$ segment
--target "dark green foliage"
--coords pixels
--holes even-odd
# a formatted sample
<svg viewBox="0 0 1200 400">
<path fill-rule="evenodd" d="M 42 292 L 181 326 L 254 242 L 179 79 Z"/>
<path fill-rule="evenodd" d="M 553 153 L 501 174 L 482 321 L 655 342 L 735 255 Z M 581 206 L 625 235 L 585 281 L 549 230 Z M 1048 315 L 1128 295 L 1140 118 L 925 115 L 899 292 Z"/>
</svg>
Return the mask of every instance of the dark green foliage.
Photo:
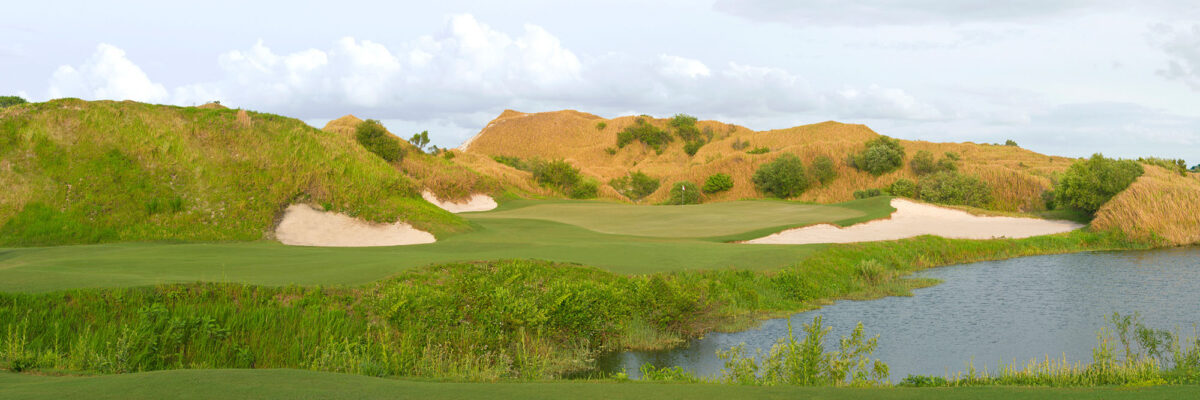
<svg viewBox="0 0 1200 400">
<path fill-rule="evenodd" d="M 572 187 L 569 193 L 569 197 L 576 199 L 589 199 L 597 197 L 599 188 L 599 184 L 595 181 L 591 179 L 583 179 Z"/>
<path fill-rule="evenodd" d="M 1181 159 L 1168 159 L 1156 157 L 1145 157 L 1143 158 L 1139 158 L 1137 161 L 1143 164 L 1159 166 L 1170 171 L 1177 172 L 1182 176 L 1186 175 L 1187 171 L 1188 171 L 1185 160 Z"/>
<path fill-rule="evenodd" d="M 985 207 L 991 203 L 993 199 L 990 186 L 975 176 L 964 175 L 953 172 L 940 172 L 926 176 L 917 183 L 917 193 L 920 199 L 935 203 L 955 205 L 965 205 L 975 207 Z"/>
<path fill-rule="evenodd" d="M 935 161 L 932 153 L 922 150 L 916 153 L 909 162 L 910 167 L 913 172 L 919 176 L 940 172 L 950 172 L 957 171 L 958 168 L 956 163 L 957 155 L 950 157 L 951 153 L 947 153 L 947 157 Z"/>
<path fill-rule="evenodd" d="M 702 146 L 707 143 L 703 141 L 692 141 L 690 142 L 686 142 L 684 146 L 684 152 L 690 156 L 694 156 Z"/>
<path fill-rule="evenodd" d="M 440 152 L 444 159 L 451 160 L 456 156 L 454 152 L 444 149 Z"/>
<path fill-rule="evenodd" d="M 960 155 L 958 153 L 954 152 L 945 152 L 945 158 L 949 159 L 953 161 L 960 161 L 961 159 Z"/>
<path fill-rule="evenodd" d="M 895 181 L 889 186 L 888 191 L 891 195 L 901 197 L 916 198 L 917 185 L 913 181 L 901 178 Z"/>
<path fill-rule="evenodd" d="M 576 184 L 580 182 L 581 177 L 579 170 L 564 160 L 542 161 L 544 160 L 532 160 L 530 172 L 531 171 L 535 181 L 544 186 L 557 188 L 565 193 L 569 193 Z"/>
<path fill-rule="evenodd" d="M 937 171 L 946 172 L 954 172 L 958 170 L 958 165 L 956 164 L 954 159 L 948 158 L 943 158 L 937 161 L 936 167 Z"/>
<path fill-rule="evenodd" d="M 722 173 L 719 173 L 708 176 L 702 189 L 704 193 L 716 193 L 725 191 L 730 189 L 734 186 L 734 182 L 732 178 L 729 174 Z"/>
<path fill-rule="evenodd" d="M 863 151 L 850 157 L 850 164 L 860 170 L 876 175 L 880 175 L 896 170 L 902 165 L 905 154 L 904 148 L 898 140 L 883 135 L 867 142 Z"/>
<path fill-rule="evenodd" d="M 698 204 L 701 202 L 701 189 L 697 184 L 687 181 L 682 181 L 674 184 L 670 190 L 670 197 L 668 203 L 673 205 Z"/>
<path fill-rule="evenodd" d="M 612 179 L 609 183 L 618 193 L 632 200 L 637 201 L 648 196 L 657 190 L 660 185 L 660 180 L 649 176 L 639 171 L 634 171 L 623 177 Z"/>
<path fill-rule="evenodd" d="M 1094 213 L 1105 203 L 1115 195 L 1125 189 L 1135 180 L 1144 173 L 1143 167 L 1136 162 L 1129 160 L 1119 160 L 1107 158 L 1098 153 L 1088 159 L 1077 161 L 1063 173 L 1055 190 L 1058 204 L 1074 207 L 1089 213 Z"/>
<path fill-rule="evenodd" d="M 424 150 L 426 145 L 430 142 L 428 131 L 422 131 L 422 132 L 414 134 L 408 141 L 419 150 Z M 434 149 L 436 153 L 436 146 Z"/>
<path fill-rule="evenodd" d="M 802 161 L 794 154 L 786 153 L 768 163 L 764 164 L 754 173 L 752 180 L 757 189 L 761 192 L 780 198 L 790 198 L 799 195 L 809 187 L 809 179 L 805 172 Z"/>
<path fill-rule="evenodd" d="M 1194 172 L 1200 173 L 1200 164 L 1197 164 L 1189 169 L 1189 171 Z"/>
<path fill-rule="evenodd" d="M 819 182 L 822 186 L 832 182 L 837 176 L 833 160 L 827 156 L 818 156 L 812 163 L 810 166 L 810 171 L 815 181 Z"/>
<path fill-rule="evenodd" d="M 605 152 L 610 155 L 615 155 L 617 151 L 617 148 L 613 147 L 607 147 L 609 148 L 605 148 Z"/>
<path fill-rule="evenodd" d="M 607 123 L 603 121 L 596 123 L 596 129 L 599 130 L 603 130 L 607 127 Z"/>
<path fill-rule="evenodd" d="M 497 162 L 519 170 L 523 170 L 527 171 L 531 170 L 530 166 L 518 157 L 507 156 L 499 155 L 491 157 Z"/>
<path fill-rule="evenodd" d="M 764 154 L 770 152 L 770 149 L 767 147 L 759 147 L 751 150 L 746 151 L 747 154 Z"/>
<path fill-rule="evenodd" d="M 1019 147 L 1017 143 L 1013 140 L 1010 139 L 1006 140 L 1006 141 L 1004 145 L 1006 146 Z"/>
<path fill-rule="evenodd" d="M 732 149 L 737 150 L 743 150 L 749 147 L 750 145 L 749 141 L 742 141 L 739 139 L 735 139 L 731 144 Z"/>
<path fill-rule="evenodd" d="M 665 151 L 666 147 L 673 139 L 671 135 L 665 131 L 656 127 L 648 122 L 643 118 L 637 118 L 634 125 L 627 128 L 618 133 L 617 144 L 617 148 L 622 148 L 636 140 L 645 144 L 660 154 Z"/>
<path fill-rule="evenodd" d="M 0 109 L 5 108 L 11 106 L 28 103 L 26 100 L 18 96 L 0 96 Z"/>
<path fill-rule="evenodd" d="M 1054 190 L 1047 190 L 1042 192 L 1041 197 L 1047 210 L 1055 210 L 1058 205 L 1056 197 L 1056 194 Z"/>
<path fill-rule="evenodd" d="M 712 139 L 713 134 L 711 129 L 699 130 L 696 126 L 697 119 L 692 116 L 684 114 L 678 114 L 668 121 L 668 125 L 680 139 L 685 142 L 684 149 L 685 153 L 690 156 L 694 156 L 702 146 Z"/>
<path fill-rule="evenodd" d="M 881 189 L 875 188 L 869 188 L 871 189 L 856 190 L 853 194 L 855 199 L 862 199 L 881 196 L 885 194 Z"/>
<path fill-rule="evenodd" d="M 389 162 L 398 162 L 402 160 L 404 156 L 404 148 L 399 144 L 399 139 L 389 134 L 380 122 L 376 120 L 365 120 L 356 126 L 355 138 L 364 148 Z"/>
</svg>

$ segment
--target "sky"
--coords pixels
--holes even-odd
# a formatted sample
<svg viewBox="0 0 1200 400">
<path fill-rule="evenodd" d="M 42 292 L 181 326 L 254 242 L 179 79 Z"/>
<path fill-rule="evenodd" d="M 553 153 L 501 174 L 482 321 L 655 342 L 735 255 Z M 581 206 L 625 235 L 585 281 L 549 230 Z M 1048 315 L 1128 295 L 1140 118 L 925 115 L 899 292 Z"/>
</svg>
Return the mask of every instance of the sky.
<svg viewBox="0 0 1200 400">
<path fill-rule="evenodd" d="M 916 140 L 996 143 L 1011 139 L 1032 150 L 1055 155 L 1186 158 L 1189 165 L 1200 163 L 1200 9 L 1193 1 L 1027 0 L 895 0 L 593 1 L 419 2 L 303 1 L 273 2 L 53 1 L 8 3 L 0 17 L 0 95 L 19 95 L 34 102 L 67 96 L 196 106 L 217 99 L 224 105 L 296 117 L 316 126 L 346 114 L 381 120 L 398 136 L 428 129 L 434 145 L 453 148 L 473 135 L 505 109 L 531 112 L 573 109 L 609 117 L 644 113 L 664 118 L 679 113 L 767 130 L 832 120 L 865 124 L 883 135 Z"/>
</svg>

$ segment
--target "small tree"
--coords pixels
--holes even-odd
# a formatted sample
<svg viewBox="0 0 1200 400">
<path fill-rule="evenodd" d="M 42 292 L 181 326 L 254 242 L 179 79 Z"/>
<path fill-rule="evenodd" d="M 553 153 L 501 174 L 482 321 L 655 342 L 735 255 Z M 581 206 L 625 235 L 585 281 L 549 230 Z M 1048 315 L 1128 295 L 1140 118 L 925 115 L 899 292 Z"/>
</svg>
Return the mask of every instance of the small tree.
<svg viewBox="0 0 1200 400">
<path fill-rule="evenodd" d="M 929 151 L 920 150 L 913 156 L 909 162 L 910 169 L 917 175 L 923 175 L 936 172 L 937 166 L 933 156 Z"/>
<path fill-rule="evenodd" d="M 800 159 L 793 154 L 785 153 L 774 160 L 760 167 L 753 176 L 752 180 L 758 190 L 776 197 L 785 199 L 797 196 L 809 187 L 809 180 L 805 172 L 803 164 Z"/>
<path fill-rule="evenodd" d="M 823 186 L 829 183 L 837 177 L 833 160 L 827 156 L 818 156 L 813 162 L 810 167 L 813 178 Z"/>
<path fill-rule="evenodd" d="M 27 103 L 27 101 L 19 96 L 0 96 L 0 108 L 4 108 L 8 107 Z"/>
<path fill-rule="evenodd" d="M 1077 161 L 1071 165 L 1059 180 L 1059 185 L 1055 192 L 1058 205 L 1068 205 L 1093 214 L 1105 203 L 1115 195 L 1125 189 L 1135 180 L 1144 173 L 1143 167 L 1136 162 L 1129 160 L 1118 160 L 1107 158 L 1098 153 L 1088 159 Z"/>
<path fill-rule="evenodd" d="M 408 141 L 420 150 L 424 151 L 425 147 L 430 141 L 428 131 L 423 131 L 413 135 Z"/>
<path fill-rule="evenodd" d="M 359 123 L 356 127 L 355 138 L 357 142 L 369 151 L 379 156 L 389 162 L 397 162 L 403 159 L 404 155 L 404 150 L 399 141 L 399 139 L 387 132 L 379 121 L 370 119 Z"/>
<path fill-rule="evenodd" d="M 610 185 L 619 193 L 632 200 L 638 201 L 648 196 L 657 190 L 660 185 L 660 181 L 645 174 L 639 171 L 634 171 L 623 177 L 614 179 L 610 181 Z"/>
<path fill-rule="evenodd" d="M 1017 143 L 1013 140 L 1009 139 L 1005 141 L 1005 146 L 1019 147 Z"/>
<path fill-rule="evenodd" d="M 916 193 L 917 185 L 913 181 L 906 179 L 898 179 L 889 186 L 888 191 L 894 196 L 913 198 L 917 198 L 917 191 Z"/>
<path fill-rule="evenodd" d="M 687 181 L 674 183 L 670 191 L 670 197 L 669 204 L 679 205 L 692 204 L 700 204 L 701 192 L 699 186 L 694 183 Z"/>
<path fill-rule="evenodd" d="M 708 176 L 702 189 L 704 193 L 709 193 L 709 194 L 721 192 L 731 189 L 734 185 L 734 182 L 732 178 L 729 174 L 722 173 L 719 173 Z"/>
<path fill-rule="evenodd" d="M 880 175 L 896 170 L 902 165 L 905 152 L 903 147 L 898 140 L 885 136 L 881 136 L 867 142 L 863 151 L 854 155 L 850 158 L 851 165 L 863 171 L 869 172 L 874 175 Z"/>
</svg>

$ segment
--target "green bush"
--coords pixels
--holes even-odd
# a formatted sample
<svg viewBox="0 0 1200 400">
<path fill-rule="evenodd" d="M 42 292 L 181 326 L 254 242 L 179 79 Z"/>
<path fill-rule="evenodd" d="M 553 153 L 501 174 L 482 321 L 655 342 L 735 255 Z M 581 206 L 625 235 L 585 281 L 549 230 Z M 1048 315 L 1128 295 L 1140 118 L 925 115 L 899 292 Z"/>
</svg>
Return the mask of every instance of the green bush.
<svg viewBox="0 0 1200 400">
<path fill-rule="evenodd" d="M 955 172 L 939 172 L 921 179 L 917 185 L 917 193 L 920 199 L 935 203 L 955 205 L 964 205 L 976 207 L 985 207 L 992 202 L 991 187 L 975 176 L 962 175 Z"/>
<path fill-rule="evenodd" d="M 856 168 L 874 175 L 881 175 L 896 170 L 902 165 L 905 152 L 903 147 L 898 140 L 885 136 L 881 136 L 867 142 L 863 151 L 850 157 L 850 164 Z"/>
<path fill-rule="evenodd" d="M 827 156 L 818 156 L 809 167 L 814 179 L 822 185 L 826 185 L 837 177 L 833 160 Z"/>
<path fill-rule="evenodd" d="M 1019 147 L 1017 143 L 1014 141 L 1010 139 L 1007 139 L 1004 145 L 1006 146 Z"/>
<path fill-rule="evenodd" d="M 430 141 L 428 134 L 428 131 L 422 131 L 422 132 L 414 134 L 408 141 L 415 147 L 419 150 L 423 151 Z M 432 152 L 435 153 L 437 149 L 435 145 Z"/>
<path fill-rule="evenodd" d="M 958 170 L 958 167 L 954 159 L 946 158 L 938 160 L 936 167 L 938 171 L 953 172 Z"/>
<path fill-rule="evenodd" d="M 947 153 L 947 157 L 936 161 L 931 153 L 922 149 L 916 153 L 909 162 L 911 170 L 918 176 L 940 172 L 957 171 L 957 164 L 954 162 L 958 159 L 956 154 L 954 158 L 949 157 L 951 153 Z"/>
<path fill-rule="evenodd" d="M 750 145 L 749 141 L 743 141 L 739 139 L 735 139 L 731 144 L 732 149 L 740 151 L 745 149 L 749 147 Z"/>
<path fill-rule="evenodd" d="M 1181 176 L 1185 176 L 1188 170 L 1184 159 L 1169 159 L 1154 157 L 1145 157 L 1143 158 L 1139 158 L 1137 161 L 1143 164 L 1150 165 L 1155 165 L 1171 171 L 1179 173 Z"/>
<path fill-rule="evenodd" d="M 388 133 L 379 121 L 370 119 L 359 123 L 356 127 L 355 137 L 358 143 L 371 152 L 379 156 L 389 162 L 397 162 L 403 159 L 405 154 L 398 138 Z"/>
<path fill-rule="evenodd" d="M 808 188 L 809 181 L 801 161 L 798 157 L 787 152 L 772 161 L 763 165 L 754 173 L 752 180 L 759 191 L 780 198 L 790 198 L 798 195 Z"/>
<path fill-rule="evenodd" d="M 764 154 L 769 152 L 771 150 L 767 147 L 759 147 L 751 150 L 746 151 L 747 154 Z"/>
<path fill-rule="evenodd" d="M 945 152 L 945 158 L 949 159 L 953 161 L 960 161 L 961 159 L 960 155 L 958 153 L 954 152 Z"/>
<path fill-rule="evenodd" d="M 642 199 L 656 191 L 660 185 L 660 181 L 645 174 L 639 171 L 634 171 L 623 177 L 613 179 L 609 183 L 617 192 L 632 200 L 637 201 Z"/>
<path fill-rule="evenodd" d="M 1067 205 L 1093 214 L 1105 203 L 1115 195 L 1125 189 L 1135 180 L 1144 173 L 1143 167 L 1136 162 L 1129 160 L 1119 160 L 1107 158 L 1098 153 L 1087 159 L 1074 162 L 1063 174 L 1055 191 L 1059 205 Z"/>
<path fill-rule="evenodd" d="M 519 158 L 510 156 L 497 155 L 492 157 L 495 161 L 504 165 L 520 170 L 528 171 L 532 168 Z"/>
<path fill-rule="evenodd" d="M 853 195 L 855 199 L 862 199 L 881 196 L 885 194 L 881 189 L 875 188 L 869 188 L 871 189 L 856 190 Z"/>
<path fill-rule="evenodd" d="M 697 118 L 686 114 L 678 114 L 668 121 L 668 126 L 674 130 L 676 135 L 685 141 L 698 141 L 703 140 L 702 133 L 696 126 Z"/>
<path fill-rule="evenodd" d="M 694 183 L 687 181 L 682 181 L 674 184 L 670 190 L 670 198 L 668 203 L 674 205 L 699 204 L 701 199 L 701 190 L 699 186 Z"/>
<path fill-rule="evenodd" d="M 702 189 L 704 193 L 716 193 L 725 191 L 730 189 L 734 186 L 734 182 L 732 178 L 729 174 L 722 173 L 719 173 L 708 176 Z"/>
<path fill-rule="evenodd" d="M 702 146 L 707 143 L 703 141 L 692 141 L 690 142 L 686 142 L 684 146 L 684 152 L 690 156 L 694 156 Z"/>
<path fill-rule="evenodd" d="M 603 130 L 607 127 L 607 123 L 603 121 L 596 123 L 596 129 L 599 130 Z"/>
<path fill-rule="evenodd" d="M 916 198 L 917 185 L 913 181 L 901 178 L 895 181 L 889 186 L 888 190 L 892 195 L 901 197 Z"/>
<path fill-rule="evenodd" d="M 4 108 L 21 104 L 27 103 L 26 100 L 18 96 L 0 96 L 0 108 Z"/>
<path fill-rule="evenodd" d="M 665 131 L 654 126 L 648 122 L 643 118 L 637 118 L 634 125 L 627 128 L 618 133 L 617 147 L 622 148 L 636 140 L 641 142 L 652 148 L 659 154 L 663 152 L 668 144 L 673 140 L 672 136 Z"/>
<path fill-rule="evenodd" d="M 538 160 L 533 160 L 531 171 L 536 182 L 544 186 L 553 187 L 560 189 L 564 192 L 569 192 L 580 181 L 581 177 L 578 169 L 574 167 L 569 163 L 563 160 L 546 161 Z"/>
<path fill-rule="evenodd" d="M 597 198 L 599 185 L 596 181 L 590 179 L 582 179 L 570 189 L 569 196 L 574 199 L 586 199 Z"/>
</svg>

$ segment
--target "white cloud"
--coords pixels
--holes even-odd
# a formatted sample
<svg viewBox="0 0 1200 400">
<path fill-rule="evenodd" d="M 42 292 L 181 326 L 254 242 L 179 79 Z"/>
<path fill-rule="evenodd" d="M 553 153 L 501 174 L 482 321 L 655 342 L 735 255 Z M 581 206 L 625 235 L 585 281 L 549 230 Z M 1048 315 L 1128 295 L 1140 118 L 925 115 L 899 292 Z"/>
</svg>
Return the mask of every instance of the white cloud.
<svg viewBox="0 0 1200 400">
<path fill-rule="evenodd" d="M 1169 79 L 1179 80 L 1189 85 L 1192 89 L 1200 90 L 1200 24 L 1193 24 L 1190 29 L 1184 28 L 1179 30 L 1167 25 L 1159 25 L 1155 27 L 1160 46 L 1170 58 L 1166 67 L 1160 70 L 1159 74 Z"/>
<path fill-rule="evenodd" d="M 114 46 L 102 43 L 97 48 L 93 55 L 77 67 L 62 65 L 53 73 L 48 91 L 51 98 L 64 97 L 79 97 L 91 99 L 131 100 L 147 102 L 160 102 L 168 100 L 167 91 L 163 85 L 152 82 L 142 69 L 127 58 L 124 51 Z"/>
<path fill-rule="evenodd" d="M 944 118 L 944 114 L 936 107 L 921 101 L 903 90 L 894 88 L 886 88 L 874 84 L 864 88 L 848 88 L 840 90 L 832 98 L 842 114 L 857 118 L 884 119 L 932 120 Z"/>
<path fill-rule="evenodd" d="M 711 73 L 710 69 L 703 63 L 697 60 L 676 56 L 664 54 L 660 54 L 659 59 L 658 72 L 667 77 L 684 77 L 690 79 L 695 79 L 701 77 L 708 77 Z"/>
<path fill-rule="evenodd" d="M 1196 14 L 1195 5 L 1185 1 L 1159 0 L 1144 0 L 1136 3 L 1117 0 L 1013 0 L 1005 1 L 983 0 L 923 0 L 919 1 L 863 0 L 850 2 L 833 0 L 717 0 L 712 7 L 717 11 L 757 21 L 782 22 L 801 26 L 820 25 L 824 26 L 837 25 L 879 24 L 887 25 L 954 24 L 977 22 L 992 22 L 1034 19 L 1070 15 L 1081 15 L 1098 10 L 1113 10 L 1125 13 L 1135 12 L 1158 15 Z"/>
</svg>

